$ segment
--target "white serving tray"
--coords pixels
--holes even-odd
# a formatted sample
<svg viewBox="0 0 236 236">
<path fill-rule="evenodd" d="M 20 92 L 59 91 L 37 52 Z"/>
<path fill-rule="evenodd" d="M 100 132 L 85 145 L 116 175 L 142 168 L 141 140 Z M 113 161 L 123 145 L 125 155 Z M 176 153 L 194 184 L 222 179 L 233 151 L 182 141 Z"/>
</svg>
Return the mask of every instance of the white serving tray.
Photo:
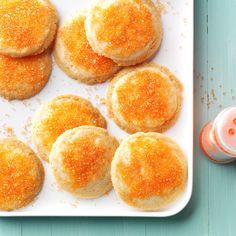
<svg viewBox="0 0 236 236">
<path fill-rule="evenodd" d="M 176 141 L 184 150 L 188 158 L 188 179 L 186 191 L 178 201 L 164 210 L 156 212 L 142 212 L 133 209 L 120 202 L 113 191 L 103 197 L 93 200 L 85 200 L 77 199 L 67 193 L 60 191 L 57 187 L 55 183 L 48 164 L 44 162 L 46 173 L 45 183 L 42 191 L 34 202 L 26 208 L 11 212 L 0 212 L 0 216 L 125 216 L 148 217 L 165 217 L 173 215 L 179 212 L 186 206 L 190 199 L 192 191 L 193 175 L 193 0 L 161 0 L 161 3 L 164 7 L 162 14 L 164 29 L 164 36 L 161 48 L 153 60 L 170 68 L 178 77 L 182 82 L 184 86 L 184 102 L 181 114 L 176 125 L 165 133 Z M 13 133 L 21 140 L 33 147 L 30 138 L 30 121 L 35 112 L 43 102 L 47 101 L 58 95 L 71 93 L 84 97 L 90 100 L 94 105 L 98 107 L 107 119 L 109 132 L 120 140 L 129 135 L 117 127 L 108 117 L 103 101 L 107 84 L 92 86 L 80 84 L 76 81 L 69 78 L 55 65 L 49 82 L 40 94 L 28 100 L 23 101 L 15 101 L 9 102 L 0 98 L 0 136 L 3 137 L 9 136 Z M 59 12 L 61 22 L 68 17 L 69 17 L 77 11 L 87 7 L 94 0 L 53 0 Z"/>
</svg>

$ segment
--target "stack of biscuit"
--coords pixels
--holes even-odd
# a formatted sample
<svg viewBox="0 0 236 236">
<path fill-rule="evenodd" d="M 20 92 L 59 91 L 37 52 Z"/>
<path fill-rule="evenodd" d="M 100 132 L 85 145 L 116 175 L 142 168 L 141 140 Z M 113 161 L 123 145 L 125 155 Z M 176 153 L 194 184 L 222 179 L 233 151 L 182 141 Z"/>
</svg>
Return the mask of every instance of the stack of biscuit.
<svg viewBox="0 0 236 236">
<path fill-rule="evenodd" d="M 47 82 L 50 76 L 52 68 L 50 53 L 48 49 L 53 42 L 56 32 L 58 19 L 55 7 L 47 0 L 23 0 L 5 1 L 1 0 L 0 3 L 0 95 L 9 100 L 17 99 L 22 100 L 33 96 L 40 92 Z"/>
<path fill-rule="evenodd" d="M 154 4 L 149 0 L 131 0 L 127 1 L 121 0 L 114 1 L 108 0 L 97 0 L 90 9 L 78 13 L 63 23 L 58 32 L 55 47 L 55 58 L 58 65 L 71 77 L 85 83 L 90 84 L 100 83 L 110 79 L 122 66 L 132 66 L 143 62 L 153 56 L 160 46 L 162 38 L 162 28 L 161 19 Z"/>
<path fill-rule="evenodd" d="M 185 155 L 178 144 L 160 132 L 164 132 L 174 125 L 180 113 L 182 104 L 182 84 L 170 70 L 163 66 L 147 62 L 158 50 L 161 44 L 163 32 L 160 14 L 151 0 L 96 0 L 92 6 L 86 11 L 81 11 L 66 21 L 59 27 L 54 47 L 54 57 L 57 64 L 68 76 L 81 82 L 89 85 L 102 83 L 109 80 L 106 102 L 109 117 L 122 129 L 131 135 L 120 143 L 108 133 L 106 121 L 97 108 L 84 98 L 70 94 L 56 97 L 40 107 L 33 120 L 32 131 L 32 139 L 40 157 L 50 164 L 56 181 L 62 189 L 81 198 L 94 198 L 102 196 L 114 187 L 116 193 L 126 204 L 141 210 L 160 210 L 176 200 L 184 191 L 187 179 L 187 163 Z M 7 0 L 0 7 L 0 33 L 0 95 L 8 99 L 24 99 L 32 96 L 39 92 L 46 83 L 49 77 L 51 69 L 50 55 L 48 48 L 53 40 L 56 31 L 57 15 L 55 10 L 48 0 Z M 9 210 L 24 206 L 23 202 L 17 206 L 13 200 L 6 206 L 2 204 L 4 197 L 0 194 L 0 209 Z M 0 175 L 5 173 L 0 160 Z M 39 189 L 35 183 L 33 189 L 38 193 Z M 14 193 L 9 199 L 14 199 L 18 194 Z M 11 146 L 3 152 L 10 152 Z M 24 192 L 23 183 L 20 191 Z M 5 182 L 10 181 L 6 176 Z M 11 23 L 15 27 L 8 27 Z M 0 145 L 0 159 L 2 154 Z M 26 175 L 28 168 L 22 175 Z M 20 163 L 17 167 L 24 165 Z"/>
<path fill-rule="evenodd" d="M 44 88 L 50 76 L 52 68 L 51 54 L 49 49 L 53 42 L 56 34 L 58 18 L 55 7 L 47 0 L 0 0 L 0 96 L 10 100 L 21 100 L 29 98 L 37 94 Z M 0 143 L 0 209 L 8 211 L 20 208 L 30 204 L 41 190 L 44 180 L 44 170 L 40 160 L 36 155 L 31 148 L 15 138 L 1 138 Z"/>
</svg>

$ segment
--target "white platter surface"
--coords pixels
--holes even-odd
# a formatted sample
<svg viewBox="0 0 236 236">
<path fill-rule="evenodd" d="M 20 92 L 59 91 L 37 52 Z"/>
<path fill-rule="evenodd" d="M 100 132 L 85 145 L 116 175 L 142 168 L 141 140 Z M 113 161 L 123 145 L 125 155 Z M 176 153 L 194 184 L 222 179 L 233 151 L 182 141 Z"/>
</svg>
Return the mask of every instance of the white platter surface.
<svg viewBox="0 0 236 236">
<path fill-rule="evenodd" d="M 0 212 L 0 216 L 126 216 L 149 217 L 164 217 L 173 215 L 179 212 L 186 206 L 190 199 L 192 193 L 193 173 L 193 0 L 161 0 L 164 35 L 163 41 L 159 51 L 152 61 L 166 66 L 174 72 L 184 85 L 184 99 L 183 108 L 180 117 L 175 125 L 169 130 L 164 133 L 174 139 L 184 150 L 188 159 L 188 180 L 185 193 L 173 204 L 167 208 L 157 212 L 141 212 L 133 209 L 125 205 L 118 199 L 113 191 L 106 195 L 98 199 L 90 200 L 85 200 L 77 199 L 69 194 L 58 189 L 51 172 L 48 164 L 43 162 L 46 172 L 45 184 L 42 191 L 34 202 L 25 208 L 11 212 Z M 35 150 L 35 147 L 32 145 L 30 128 L 32 117 L 41 104 L 59 95 L 66 94 L 73 94 L 81 96 L 88 99 L 96 106 L 97 106 L 107 119 L 109 132 L 120 140 L 129 135 L 117 126 L 108 118 L 104 101 L 107 84 L 92 86 L 83 85 L 71 79 L 54 64 L 53 73 L 47 85 L 41 93 L 30 99 L 23 101 L 16 101 L 8 102 L 0 97 L 0 136 L 5 137 L 13 135 L 28 144 Z M 57 8 L 60 16 L 60 23 L 78 11 L 87 8 L 94 0 L 81 1 L 83 0 L 52 0 Z"/>
</svg>

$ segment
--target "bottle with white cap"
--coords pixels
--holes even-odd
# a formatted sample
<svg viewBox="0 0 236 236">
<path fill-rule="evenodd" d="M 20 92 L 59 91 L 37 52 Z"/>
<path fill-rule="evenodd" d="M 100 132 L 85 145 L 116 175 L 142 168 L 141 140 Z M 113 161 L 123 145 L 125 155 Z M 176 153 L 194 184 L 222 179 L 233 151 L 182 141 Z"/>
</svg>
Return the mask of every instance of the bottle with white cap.
<svg viewBox="0 0 236 236">
<path fill-rule="evenodd" d="M 211 160 L 217 163 L 228 163 L 236 160 L 236 107 L 229 107 L 220 112 L 214 120 L 207 123 L 203 128 L 201 132 L 200 139 L 200 144 L 201 148 L 206 156 Z"/>
</svg>

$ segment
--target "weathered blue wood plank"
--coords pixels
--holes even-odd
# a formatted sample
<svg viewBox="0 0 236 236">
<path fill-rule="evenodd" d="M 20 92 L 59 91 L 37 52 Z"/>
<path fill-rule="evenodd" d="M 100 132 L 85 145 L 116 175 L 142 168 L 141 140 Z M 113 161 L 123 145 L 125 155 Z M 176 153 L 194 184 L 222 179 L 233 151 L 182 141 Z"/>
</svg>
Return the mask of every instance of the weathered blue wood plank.
<svg viewBox="0 0 236 236">
<path fill-rule="evenodd" d="M 236 2 L 232 0 L 228 1 L 213 0 L 209 0 L 208 5 L 209 5 L 208 9 L 209 20 L 208 24 L 209 28 L 208 35 L 208 69 L 209 73 L 208 80 L 208 91 L 211 103 L 209 109 L 209 117 L 214 117 L 222 108 L 236 104 L 235 98 L 236 84 L 236 66 L 236 27 L 234 26 L 236 18 Z M 210 219 L 209 230 L 209 235 L 216 236 L 226 235 L 228 236 L 235 235 L 236 228 L 233 222 L 236 217 L 236 203 L 235 199 L 236 195 L 235 187 L 236 181 L 236 164 L 226 166 L 214 165 L 210 165 L 209 177 L 209 215 Z M 216 93 L 216 99 L 213 100 L 212 93 Z"/>
<path fill-rule="evenodd" d="M 46 218 L 28 218 L 24 219 L 21 219 L 22 225 L 22 230 L 21 228 L 22 236 L 34 236 L 32 235 L 41 236 L 51 236 L 51 227 L 50 220 Z"/>
<path fill-rule="evenodd" d="M 2 218 L 4 219 L 0 219 L 0 236 L 21 236 L 22 227 L 21 222 L 20 220 L 15 218 L 10 219 L 6 219 Z"/>
</svg>

